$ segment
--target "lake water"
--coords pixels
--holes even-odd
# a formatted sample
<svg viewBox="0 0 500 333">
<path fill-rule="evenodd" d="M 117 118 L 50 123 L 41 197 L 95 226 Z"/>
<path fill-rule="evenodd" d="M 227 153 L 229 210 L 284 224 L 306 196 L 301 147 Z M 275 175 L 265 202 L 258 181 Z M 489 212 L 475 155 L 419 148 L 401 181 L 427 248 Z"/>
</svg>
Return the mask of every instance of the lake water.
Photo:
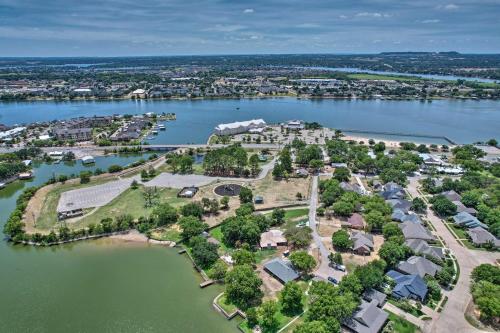
<svg viewBox="0 0 500 333">
<path fill-rule="evenodd" d="M 196 100 L 141 100 L 56 102 L 49 101 L 0 103 L 0 122 L 11 125 L 39 121 L 44 121 L 82 116 L 124 114 L 141 114 L 147 112 L 175 112 L 178 120 L 167 123 L 167 130 L 159 133 L 151 143 L 177 144 L 194 143 L 205 143 L 215 126 L 220 123 L 262 118 L 269 123 L 277 123 L 292 119 L 300 119 L 311 122 L 316 121 L 326 126 L 339 129 L 414 134 L 436 136 L 445 136 L 458 143 L 468 143 L 487 140 L 493 138 L 500 139 L 500 101 L 488 100 L 479 101 L 469 100 L 435 100 L 431 102 L 411 101 L 307 99 L 285 98 L 268 98 L 262 99 Z M 446 143 L 435 139 L 430 139 L 382 135 L 369 135 L 373 138 L 385 137 L 397 140 L 408 140 L 412 139 L 422 142 Z"/>
<path fill-rule="evenodd" d="M 187 259 L 172 249 L 142 244 L 131 244 L 103 239 L 47 248 L 13 245 L 4 241 L 0 241 L 0 332 L 194 332 L 236 332 L 236 322 L 229 322 L 213 310 L 211 303 L 213 299 L 222 289 L 216 285 L 202 290 L 198 287 L 200 279 Z M 53 175 L 77 173 L 84 169 L 106 168 L 112 164 L 126 165 L 141 158 L 141 155 L 96 157 L 96 164 L 87 168 L 78 162 L 72 167 L 63 163 L 34 165 L 35 178 L 26 182 L 16 181 L 0 191 L 0 214 L 1 228 L 15 206 L 15 201 L 25 187 L 42 184 Z"/>
<path fill-rule="evenodd" d="M 429 74 L 404 73 L 389 71 L 382 71 L 363 69 L 358 68 L 340 67 L 308 67 L 316 69 L 339 72 L 356 73 L 363 73 L 372 74 L 387 75 L 417 77 L 428 79 L 439 80 L 457 81 L 455 80 L 473 81 L 487 83 L 493 83 L 497 82 L 496 80 L 483 78 L 473 77 L 469 77 L 449 75 Z"/>
</svg>

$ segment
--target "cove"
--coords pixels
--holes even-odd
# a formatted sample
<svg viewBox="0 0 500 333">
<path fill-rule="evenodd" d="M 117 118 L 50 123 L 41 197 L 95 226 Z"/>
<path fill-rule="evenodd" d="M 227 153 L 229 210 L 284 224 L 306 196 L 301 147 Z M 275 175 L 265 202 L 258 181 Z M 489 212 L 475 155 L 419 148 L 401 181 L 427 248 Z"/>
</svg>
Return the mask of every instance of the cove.
<svg viewBox="0 0 500 333">
<path fill-rule="evenodd" d="M 101 239 L 45 248 L 9 244 L 5 241 L 0 241 L 0 332 L 194 332 L 235 332 L 237 323 L 228 321 L 213 309 L 211 303 L 214 297 L 222 291 L 220 286 L 212 286 L 202 290 L 197 285 L 202 281 L 187 259 L 175 250 L 153 245 L 129 243 L 107 239 Z M 135 155 L 96 157 L 96 165 L 86 168 L 77 161 L 75 165 L 53 164 L 34 164 L 34 178 L 28 182 L 17 181 L 7 185 L 5 189 L 0 190 L 0 219 L 2 227 L 15 205 L 15 201 L 25 187 L 42 184 L 53 175 L 77 173 L 83 169 L 107 168 L 111 164 L 124 165 L 148 156 Z"/>
</svg>

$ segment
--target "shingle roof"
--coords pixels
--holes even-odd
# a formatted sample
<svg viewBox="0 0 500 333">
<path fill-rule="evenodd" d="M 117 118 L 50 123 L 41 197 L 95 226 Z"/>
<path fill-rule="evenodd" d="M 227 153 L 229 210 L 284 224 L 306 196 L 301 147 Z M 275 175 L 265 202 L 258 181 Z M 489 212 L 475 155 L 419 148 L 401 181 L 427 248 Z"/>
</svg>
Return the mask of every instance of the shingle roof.
<svg viewBox="0 0 500 333">
<path fill-rule="evenodd" d="M 477 245 L 482 245 L 490 242 L 496 247 L 500 247 L 500 241 L 496 237 L 486 230 L 480 227 L 474 227 L 476 228 L 469 229 L 467 232 L 469 236 L 470 236 L 473 243 Z"/>
<path fill-rule="evenodd" d="M 434 276 L 436 273 L 442 269 L 441 266 L 439 266 L 427 259 L 419 256 L 413 256 L 405 261 L 400 262 L 397 266 L 397 269 L 402 272 L 408 274 L 414 274 L 418 275 L 423 278 L 426 275 Z"/>
<path fill-rule="evenodd" d="M 264 268 L 279 280 L 283 283 L 286 283 L 290 281 L 293 281 L 299 278 L 299 274 L 294 270 L 290 262 L 283 260 L 279 258 L 275 258 L 264 265 Z"/>
<path fill-rule="evenodd" d="M 347 221 L 348 223 L 349 224 L 354 227 L 358 227 L 363 228 L 364 226 L 364 221 L 363 217 L 359 214 L 358 213 L 354 213 L 351 217 L 349 217 Z"/>
<path fill-rule="evenodd" d="M 372 250 L 374 246 L 373 240 L 373 236 L 370 234 L 368 234 L 360 232 L 354 232 L 351 236 L 351 238 L 354 242 L 353 246 L 353 250 L 356 250 L 360 248 L 365 248 L 369 250 Z"/>
<path fill-rule="evenodd" d="M 438 247 L 431 246 L 430 247 L 426 241 L 419 239 L 410 239 L 405 242 L 405 244 L 409 247 L 417 254 L 429 255 L 439 259 L 443 259 L 444 257 L 443 249 Z"/>
<path fill-rule="evenodd" d="M 401 199 L 389 199 L 385 201 L 394 209 L 398 209 L 406 213 L 408 212 L 412 205 L 412 203 L 407 200 Z"/>
<path fill-rule="evenodd" d="M 385 303 L 387 296 L 383 293 L 373 288 L 371 288 L 364 292 L 363 297 L 363 298 L 369 302 L 371 302 L 374 300 L 376 301 L 378 306 L 382 306 Z"/>
<path fill-rule="evenodd" d="M 352 330 L 357 333 L 378 333 L 386 322 L 388 317 L 388 313 L 377 307 L 377 303 L 374 299 L 374 301 L 370 302 L 363 301 L 351 318 L 345 321 L 343 324 Z"/>
<path fill-rule="evenodd" d="M 451 201 L 459 201 L 461 200 L 461 196 L 456 192 L 453 190 L 449 190 L 451 191 L 445 191 L 440 194 L 444 196 Z"/>
<path fill-rule="evenodd" d="M 430 231 L 420 224 L 407 221 L 402 223 L 399 226 L 402 231 L 404 236 L 406 240 L 410 239 L 414 239 L 433 240 L 436 238 L 432 235 Z"/>
<path fill-rule="evenodd" d="M 484 229 L 488 229 L 487 225 L 479 221 L 478 219 L 467 212 L 461 212 L 453 216 L 454 224 L 458 225 L 459 226 L 464 226 L 470 228 L 478 227 L 478 226 L 483 228 Z"/>
<path fill-rule="evenodd" d="M 411 296 L 417 297 L 421 300 L 424 300 L 428 290 L 427 286 L 425 282 L 420 276 L 416 275 L 405 275 L 395 271 L 391 270 L 386 275 L 394 280 L 396 284 L 393 290 L 393 295 L 399 298 L 407 298 Z"/>
</svg>

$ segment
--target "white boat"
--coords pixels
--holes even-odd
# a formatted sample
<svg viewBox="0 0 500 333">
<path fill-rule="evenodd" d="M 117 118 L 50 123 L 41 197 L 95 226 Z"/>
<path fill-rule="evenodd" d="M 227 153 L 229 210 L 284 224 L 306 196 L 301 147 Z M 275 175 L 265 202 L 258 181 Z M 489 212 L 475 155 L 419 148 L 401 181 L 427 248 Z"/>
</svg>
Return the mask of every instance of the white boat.
<svg viewBox="0 0 500 333">
<path fill-rule="evenodd" d="M 159 133 L 158 132 L 157 130 L 152 130 L 151 133 L 155 135 Z"/>
<path fill-rule="evenodd" d="M 0 189 L 1 189 L 5 188 L 6 184 L 4 183 L 0 183 Z"/>
<path fill-rule="evenodd" d="M 157 126 L 159 127 L 158 128 L 161 130 L 166 130 L 166 126 L 162 124 L 161 124 Z"/>
</svg>

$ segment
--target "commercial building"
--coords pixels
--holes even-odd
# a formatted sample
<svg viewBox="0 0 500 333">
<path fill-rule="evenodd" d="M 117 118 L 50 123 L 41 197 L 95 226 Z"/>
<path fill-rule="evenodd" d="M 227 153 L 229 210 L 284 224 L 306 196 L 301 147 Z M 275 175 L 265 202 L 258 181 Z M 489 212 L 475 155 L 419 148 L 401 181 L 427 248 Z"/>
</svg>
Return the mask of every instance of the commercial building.
<svg viewBox="0 0 500 333">
<path fill-rule="evenodd" d="M 86 141 L 92 140 L 92 129 L 90 128 L 56 128 L 53 132 L 55 138 L 58 140 L 67 141 L 65 140 Z"/>
<path fill-rule="evenodd" d="M 264 129 L 266 126 L 266 122 L 262 119 L 256 119 L 247 121 L 220 124 L 215 127 L 214 133 L 218 135 L 231 135 L 243 133 L 256 129 Z"/>
</svg>

